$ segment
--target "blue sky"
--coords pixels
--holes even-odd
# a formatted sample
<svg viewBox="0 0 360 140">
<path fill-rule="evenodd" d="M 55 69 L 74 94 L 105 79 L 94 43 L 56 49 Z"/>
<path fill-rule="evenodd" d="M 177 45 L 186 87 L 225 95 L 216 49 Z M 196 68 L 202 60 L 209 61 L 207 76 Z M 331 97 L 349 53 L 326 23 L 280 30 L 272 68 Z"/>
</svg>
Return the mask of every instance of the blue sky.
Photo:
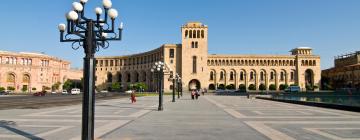
<svg viewBox="0 0 360 140">
<path fill-rule="evenodd" d="M 308 46 L 314 48 L 314 53 L 320 55 L 322 59 L 322 69 L 333 67 L 333 57 L 348 52 L 360 50 L 360 0 L 113 0 L 113 7 L 119 10 L 120 16 L 125 25 L 122 42 L 111 42 L 110 49 L 98 51 L 97 56 L 108 55 L 112 56 L 136 53 L 151 50 L 165 43 L 180 43 L 180 26 L 188 21 L 199 21 L 209 25 L 209 53 L 226 54 L 288 54 L 291 49 L 300 46 Z M 74 67 L 82 67 L 83 53 L 82 49 L 75 51 L 71 49 L 71 44 L 59 42 L 58 24 L 65 21 L 64 14 L 70 10 L 73 0 L 17 0 L 15 1 L 2 1 L 0 5 L 0 16 L 2 20 L 0 28 L 2 33 L 0 35 L 1 41 L 0 50 L 42 52 L 71 61 Z M 89 17 L 94 15 L 93 9 L 97 6 L 101 6 L 101 0 L 89 0 L 87 7 Z"/>
</svg>

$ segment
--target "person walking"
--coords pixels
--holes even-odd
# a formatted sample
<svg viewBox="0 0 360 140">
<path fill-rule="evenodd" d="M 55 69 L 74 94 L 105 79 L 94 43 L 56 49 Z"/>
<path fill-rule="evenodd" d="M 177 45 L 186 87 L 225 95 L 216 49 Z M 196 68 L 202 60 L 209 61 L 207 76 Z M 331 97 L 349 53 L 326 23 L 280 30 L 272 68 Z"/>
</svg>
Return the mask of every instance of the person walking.
<svg viewBox="0 0 360 140">
<path fill-rule="evenodd" d="M 191 97 L 193 101 L 196 93 L 195 90 L 192 90 L 191 93 Z"/>
<path fill-rule="evenodd" d="M 201 89 L 201 92 L 204 97 L 205 89 Z"/>
<path fill-rule="evenodd" d="M 197 101 L 198 99 L 198 98 L 200 95 L 199 90 L 196 90 L 195 97 Z"/>
<path fill-rule="evenodd" d="M 131 93 L 131 102 L 134 103 L 136 102 L 136 95 L 134 91 Z"/>
</svg>

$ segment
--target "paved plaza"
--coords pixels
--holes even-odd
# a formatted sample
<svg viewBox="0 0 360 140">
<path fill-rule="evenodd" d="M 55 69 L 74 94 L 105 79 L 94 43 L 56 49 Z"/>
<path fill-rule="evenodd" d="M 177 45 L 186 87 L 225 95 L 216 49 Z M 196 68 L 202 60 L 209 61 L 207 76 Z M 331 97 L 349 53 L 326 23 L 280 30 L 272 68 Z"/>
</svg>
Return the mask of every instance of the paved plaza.
<svg viewBox="0 0 360 140">
<path fill-rule="evenodd" d="M 198 101 L 191 100 L 189 96 L 185 96 L 174 103 L 170 102 L 170 96 L 166 96 L 165 99 L 164 111 L 157 111 L 158 97 L 141 97 L 136 104 L 131 104 L 129 99 L 117 99 L 98 101 L 96 104 L 96 127 L 95 134 L 97 139 L 108 140 L 185 140 L 189 139 L 218 140 L 263 140 L 267 139 L 280 140 L 291 140 L 295 139 L 304 140 L 317 140 L 340 139 L 351 140 L 360 139 L 360 113 L 351 112 L 297 105 L 263 100 L 255 99 L 249 99 L 239 96 L 201 96 Z M 68 106 L 42 109 L 24 109 L 0 110 L 0 139 L 11 140 L 36 139 L 57 140 L 75 140 L 80 139 L 81 123 L 81 105 Z"/>
</svg>

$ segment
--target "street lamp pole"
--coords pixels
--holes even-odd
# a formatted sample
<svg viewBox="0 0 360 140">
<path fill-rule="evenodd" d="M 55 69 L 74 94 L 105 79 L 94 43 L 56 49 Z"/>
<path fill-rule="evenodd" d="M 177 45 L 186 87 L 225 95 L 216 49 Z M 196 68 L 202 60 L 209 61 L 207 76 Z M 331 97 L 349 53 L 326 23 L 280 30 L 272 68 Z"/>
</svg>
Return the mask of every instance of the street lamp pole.
<svg viewBox="0 0 360 140">
<path fill-rule="evenodd" d="M 165 64 L 163 62 L 159 61 L 160 62 L 155 62 L 155 64 L 151 70 L 151 72 L 159 74 L 158 75 L 158 82 L 159 98 L 159 102 L 158 111 L 162 111 L 163 109 L 163 85 L 162 80 L 163 82 L 163 77 L 165 66 Z"/>
<path fill-rule="evenodd" d="M 96 8 L 95 11 L 97 18 L 96 20 L 90 19 L 84 16 L 84 6 L 88 0 L 80 0 L 80 2 L 73 2 L 73 10 L 66 14 L 67 22 L 67 26 L 64 24 L 59 24 L 58 28 L 60 32 L 60 42 L 72 42 L 72 47 L 75 51 L 81 47 L 85 48 L 84 49 L 85 56 L 84 59 L 84 90 L 82 110 L 82 140 L 94 140 L 94 122 L 95 100 L 95 60 L 94 56 L 96 52 L 100 49 L 100 47 L 105 49 L 109 47 L 109 41 L 117 40 L 121 40 L 122 34 L 123 24 L 121 23 L 118 29 L 118 33 L 116 33 L 115 28 L 115 18 L 117 18 L 118 14 L 117 10 L 111 8 L 112 4 L 111 0 L 103 0 L 103 6 L 105 10 L 104 20 L 100 19 L 102 12 L 102 8 Z M 111 26 L 107 22 L 109 16 L 111 19 Z M 108 33 L 114 35 L 108 38 Z M 103 28 L 106 23 L 107 27 Z M 75 39 L 70 37 L 77 37 Z"/>
<path fill-rule="evenodd" d="M 176 84 L 175 86 L 176 79 L 174 75 L 172 79 L 173 85 L 173 89 L 172 102 L 175 102 L 175 96 Z"/>
</svg>

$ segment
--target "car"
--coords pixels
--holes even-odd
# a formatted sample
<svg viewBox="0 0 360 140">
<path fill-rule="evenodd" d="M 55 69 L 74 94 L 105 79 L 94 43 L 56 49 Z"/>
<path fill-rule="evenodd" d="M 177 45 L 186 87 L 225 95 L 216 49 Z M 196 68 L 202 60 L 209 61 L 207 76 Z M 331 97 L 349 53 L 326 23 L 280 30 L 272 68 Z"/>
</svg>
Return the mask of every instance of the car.
<svg viewBox="0 0 360 140">
<path fill-rule="evenodd" d="M 80 94 L 80 89 L 76 88 L 72 88 L 74 89 L 71 89 L 71 93 L 72 95 L 76 95 Z"/>
<path fill-rule="evenodd" d="M 67 90 L 62 90 L 62 92 L 60 93 L 64 94 L 68 94 Z"/>
<path fill-rule="evenodd" d="M 108 93 L 108 91 L 106 90 L 101 90 L 100 93 Z"/>
<path fill-rule="evenodd" d="M 291 92 L 289 93 L 294 92 L 300 92 L 300 87 L 298 86 L 292 86 L 288 87 L 286 90 L 285 88 L 285 92 Z"/>
<path fill-rule="evenodd" d="M 32 95 L 36 96 L 45 96 L 47 92 L 45 91 L 40 91 L 42 92 L 37 92 Z"/>
<path fill-rule="evenodd" d="M 128 94 L 134 93 L 133 92 L 132 90 L 128 90 L 124 92 Z"/>
<path fill-rule="evenodd" d="M 56 91 L 52 91 L 51 94 L 56 94 Z"/>
</svg>

